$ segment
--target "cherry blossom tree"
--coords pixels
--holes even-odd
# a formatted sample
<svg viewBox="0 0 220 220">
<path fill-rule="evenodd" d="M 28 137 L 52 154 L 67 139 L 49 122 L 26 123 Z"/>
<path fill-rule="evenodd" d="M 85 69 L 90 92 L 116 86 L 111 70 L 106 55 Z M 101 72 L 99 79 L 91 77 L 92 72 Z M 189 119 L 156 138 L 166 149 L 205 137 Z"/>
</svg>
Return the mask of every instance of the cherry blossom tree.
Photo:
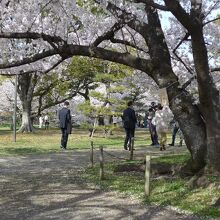
<svg viewBox="0 0 220 220">
<path fill-rule="evenodd" d="M 1 0 L 1 30 L 0 34 L 1 54 L 0 68 L 5 70 L 12 69 L 17 72 L 21 70 L 29 71 L 36 67 L 42 71 L 42 61 L 52 59 L 51 66 L 75 56 L 85 56 L 98 58 L 126 65 L 147 74 L 155 81 L 159 88 L 166 88 L 170 107 L 183 132 L 187 146 L 191 154 L 191 159 L 188 164 L 191 171 L 196 172 L 205 167 L 210 168 L 210 170 L 220 172 L 220 117 L 219 92 L 213 79 L 212 71 L 219 71 L 216 48 L 209 45 L 219 45 L 219 40 L 214 37 L 219 31 L 214 21 L 218 19 L 214 11 L 219 8 L 220 0 L 207 1 L 203 0 L 122 0 L 114 1 L 102 0 L 86 1 L 84 5 L 82 1 L 64 0 L 35 0 L 19 1 Z M 166 33 L 161 24 L 164 20 L 164 12 L 174 20 L 176 29 L 174 33 Z M 190 84 L 195 82 L 198 87 L 198 100 L 194 99 L 188 89 Z M 180 75 L 185 73 L 186 69 L 188 76 L 181 79 Z M 212 28 L 213 32 L 208 32 Z M 173 24 L 169 22 L 168 26 Z"/>
</svg>

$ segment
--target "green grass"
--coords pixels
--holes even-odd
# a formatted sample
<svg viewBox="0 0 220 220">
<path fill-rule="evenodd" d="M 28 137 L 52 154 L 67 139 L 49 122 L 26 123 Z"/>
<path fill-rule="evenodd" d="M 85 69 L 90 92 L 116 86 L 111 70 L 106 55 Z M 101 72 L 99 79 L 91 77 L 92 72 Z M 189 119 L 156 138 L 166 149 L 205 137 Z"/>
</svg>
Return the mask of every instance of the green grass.
<svg viewBox="0 0 220 220">
<path fill-rule="evenodd" d="M 144 194 L 144 173 L 138 172 L 121 172 L 119 173 L 114 171 L 118 164 L 114 163 L 106 163 L 105 166 L 105 179 L 101 181 L 99 179 L 99 169 L 98 165 L 93 168 L 88 168 L 83 175 L 84 179 L 90 182 L 92 182 L 100 186 L 105 189 L 109 189 L 118 191 L 127 195 L 131 195 L 137 198 L 141 201 L 145 203 L 154 203 L 159 205 L 172 206 L 177 207 L 183 210 L 188 211 L 201 216 L 207 216 L 216 218 L 220 220 L 220 209 L 216 207 L 211 206 L 212 202 L 220 197 L 220 192 L 219 188 L 220 184 L 220 178 L 215 179 L 215 181 L 218 185 L 218 187 L 206 188 L 190 189 L 187 183 L 189 180 L 189 178 L 185 178 L 183 179 L 178 176 L 174 178 L 157 178 L 151 179 L 150 186 L 150 196 L 146 198 Z M 187 154 L 179 155 L 165 156 L 152 159 L 154 163 L 164 163 L 167 161 L 170 165 L 173 161 L 174 164 L 178 163 L 183 164 L 189 157 L 188 153 Z M 142 163 L 139 161 L 133 161 L 132 164 L 137 164 Z M 131 162 L 124 161 L 123 164 L 131 164 Z M 122 163 L 120 161 L 120 166 Z"/>
<path fill-rule="evenodd" d="M 13 142 L 13 132 L 8 129 L 3 129 L 1 126 L 0 133 L 0 155 L 17 155 L 42 153 L 59 152 L 60 141 L 61 135 L 59 129 L 53 129 L 47 130 L 41 129 L 37 129 L 35 133 L 29 133 L 17 134 L 16 141 L 17 142 Z M 118 148 L 122 149 L 124 140 L 124 132 L 122 129 L 118 129 L 112 132 L 114 134 L 104 138 L 103 132 L 101 131 L 96 132 L 93 140 L 95 149 L 102 145 L 106 148 Z M 68 150 L 81 149 L 89 149 L 91 145 L 91 139 L 88 131 L 80 129 L 74 129 L 73 134 L 69 135 L 68 146 Z M 137 134 L 135 142 L 136 146 L 146 146 L 150 144 L 150 140 L 148 132 L 146 130 L 142 130 L 137 132 Z"/>
<path fill-rule="evenodd" d="M 186 161 L 190 159 L 190 154 L 186 153 L 188 154 L 174 155 L 176 156 L 171 155 L 163 156 L 156 158 L 154 158 L 154 162 L 158 163 L 161 162 L 159 163 L 175 164 L 182 164 L 186 162 Z"/>
</svg>

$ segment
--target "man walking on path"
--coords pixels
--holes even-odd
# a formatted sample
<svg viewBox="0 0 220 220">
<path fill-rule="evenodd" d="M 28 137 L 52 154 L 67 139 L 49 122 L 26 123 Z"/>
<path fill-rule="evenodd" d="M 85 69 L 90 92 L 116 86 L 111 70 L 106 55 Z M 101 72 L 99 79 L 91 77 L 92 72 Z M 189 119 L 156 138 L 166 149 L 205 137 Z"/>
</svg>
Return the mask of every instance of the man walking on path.
<svg viewBox="0 0 220 220">
<path fill-rule="evenodd" d="M 69 105 L 69 102 L 67 101 L 64 102 L 64 106 L 59 112 L 59 116 L 60 126 L 62 134 L 61 139 L 61 149 L 66 149 L 67 145 L 68 137 L 69 133 L 70 135 L 72 130 L 71 117 L 70 110 L 68 109 Z"/>
<path fill-rule="evenodd" d="M 131 101 L 130 100 L 127 104 L 128 107 L 123 111 L 123 115 L 122 117 L 125 130 L 126 134 L 125 140 L 124 143 L 124 149 L 127 150 L 128 150 L 128 144 L 129 146 L 129 151 L 130 149 L 131 143 L 131 139 L 134 138 L 135 128 L 137 121 L 137 120 L 134 109 L 133 108 L 133 102 Z"/>
</svg>

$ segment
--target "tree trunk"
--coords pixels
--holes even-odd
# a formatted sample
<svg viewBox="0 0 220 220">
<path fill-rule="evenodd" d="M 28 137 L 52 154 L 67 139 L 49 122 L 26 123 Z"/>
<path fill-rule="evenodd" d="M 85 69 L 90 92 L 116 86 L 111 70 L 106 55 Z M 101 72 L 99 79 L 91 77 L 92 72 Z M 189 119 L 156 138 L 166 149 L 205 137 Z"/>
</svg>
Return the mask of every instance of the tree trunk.
<svg viewBox="0 0 220 220">
<path fill-rule="evenodd" d="M 154 9 L 150 7 L 146 7 L 150 28 L 149 32 L 145 36 L 145 38 L 149 48 L 149 52 L 152 60 L 156 63 L 156 67 L 153 72 L 152 77 L 157 84 L 161 88 L 167 88 L 169 103 L 171 109 L 175 117 L 179 124 L 184 136 L 187 147 L 191 154 L 191 159 L 188 164 L 191 171 L 195 173 L 204 167 L 206 163 L 206 127 L 199 110 L 196 106 L 192 104 L 193 102 L 189 94 L 183 89 L 179 88 L 179 84 L 178 79 L 173 71 L 169 52 L 163 32 L 161 27 L 159 18 L 157 13 Z"/>
<path fill-rule="evenodd" d="M 23 74 L 18 76 L 18 91 L 19 97 L 21 101 L 22 105 L 22 123 L 20 129 L 19 128 L 18 132 L 33 132 L 34 130 L 31 119 L 31 107 L 33 95 L 34 88 L 36 84 L 37 75 L 35 73 L 34 75 L 30 74 Z"/>
<path fill-rule="evenodd" d="M 27 101 L 28 100 L 23 100 L 22 103 L 22 109 L 23 107 L 22 116 L 22 123 L 20 129 L 19 128 L 18 132 L 33 132 L 34 130 L 31 119 L 31 102 Z"/>
<path fill-rule="evenodd" d="M 199 95 L 200 107 L 205 123 L 206 135 L 205 143 L 207 147 L 207 155 L 206 162 L 208 166 L 214 171 L 220 172 L 220 115 L 219 117 L 220 108 L 219 91 L 216 89 L 209 71 L 209 66 L 207 50 L 204 38 L 203 29 L 204 26 L 203 23 L 202 1 L 199 2 L 199 7 L 195 7 L 193 3 L 189 15 L 181 6 L 179 1 L 173 0 L 165 0 L 165 5 L 170 9 L 172 13 L 185 28 L 188 32 L 191 37 L 192 44 L 192 48 L 193 56 L 197 79 Z"/>
<path fill-rule="evenodd" d="M 196 173 L 206 165 L 206 155 L 207 151 L 206 140 L 206 126 L 204 122 L 201 117 L 201 114 L 197 106 L 192 105 L 192 101 L 190 95 L 185 91 L 177 88 L 175 85 L 172 89 L 168 89 L 168 96 L 170 100 L 170 107 L 175 117 L 178 122 L 183 133 L 186 145 L 191 154 L 191 158 L 188 162 L 187 167 L 191 172 Z M 182 98 L 177 98 L 180 97 Z"/>
<path fill-rule="evenodd" d="M 202 26 L 197 25 L 200 26 L 196 29 L 195 27 L 195 33 L 192 33 L 192 44 L 195 67 L 197 75 L 198 86 L 200 103 L 206 125 L 206 131 L 207 141 L 206 139 L 207 147 L 207 163 L 208 167 L 220 173 L 220 117 L 220 113 L 219 92 L 216 88 L 210 75 L 209 70 L 208 59 L 207 52 L 203 35 Z"/>
</svg>

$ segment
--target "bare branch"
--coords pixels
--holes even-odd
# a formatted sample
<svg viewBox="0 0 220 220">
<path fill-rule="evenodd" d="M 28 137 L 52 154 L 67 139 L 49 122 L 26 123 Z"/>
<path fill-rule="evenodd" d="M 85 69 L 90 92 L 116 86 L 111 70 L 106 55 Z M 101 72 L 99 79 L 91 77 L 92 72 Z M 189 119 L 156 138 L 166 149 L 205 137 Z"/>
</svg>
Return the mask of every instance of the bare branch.
<svg viewBox="0 0 220 220">
<path fill-rule="evenodd" d="M 216 18 L 211 20 L 204 23 L 203 26 L 204 26 L 215 21 L 220 20 L 220 17 L 218 17 Z"/>
<path fill-rule="evenodd" d="M 44 58 L 58 54 L 56 50 L 55 52 L 54 48 L 53 50 L 44 51 L 44 52 L 37 54 L 36 54 L 32 56 L 27 58 L 23 58 L 23 59 L 19 61 L 15 61 L 10 63 L 0 64 L 0 69 L 4 69 L 8 68 L 15 67 L 23 65 L 32 63 Z"/>
<path fill-rule="evenodd" d="M 181 40 L 173 50 L 173 52 L 176 57 L 184 66 L 190 74 L 194 75 L 194 73 L 192 71 L 185 63 L 178 55 L 176 52 L 176 51 L 182 43 L 188 39 L 189 35 L 189 33 L 186 33 L 182 40 Z"/>
<path fill-rule="evenodd" d="M 48 73 L 55 68 L 65 60 L 61 59 L 60 60 L 53 65 L 53 66 L 46 70 L 40 73 L 47 74 Z"/>
<path fill-rule="evenodd" d="M 167 6 L 158 4 L 153 2 L 152 0 L 134 0 L 135 3 L 143 3 L 152 7 L 158 9 L 165 11 L 169 11 L 169 8 Z"/>
<path fill-rule="evenodd" d="M 139 47 L 137 45 L 127 41 L 119 39 L 113 38 L 110 39 L 112 43 L 126 44 L 126 45 L 136 49 L 140 51 L 144 51 L 142 52 L 148 53 L 148 51 L 146 51 Z"/>
<path fill-rule="evenodd" d="M 204 14 L 204 20 L 212 11 L 213 10 L 214 10 L 217 5 L 218 7 L 219 2 L 218 1 L 208 10 L 210 11 L 206 12 L 205 16 Z"/>
<path fill-rule="evenodd" d="M 216 72 L 220 71 L 220 67 L 215 67 L 217 68 L 213 68 L 209 71 L 212 72 Z"/>
<path fill-rule="evenodd" d="M 102 41 L 111 39 L 111 38 L 115 36 L 113 35 L 125 25 L 121 23 L 115 23 L 110 29 L 109 31 L 103 34 L 103 35 L 98 37 L 92 44 L 92 46 L 94 46 L 95 47 L 99 45 Z"/>
<path fill-rule="evenodd" d="M 193 76 L 186 82 L 182 85 L 182 89 L 186 89 L 191 83 L 192 81 L 196 79 L 196 76 L 195 75 Z"/>
<path fill-rule="evenodd" d="M 0 38 L 17 39 L 42 39 L 49 42 L 61 43 L 65 42 L 61 37 L 57 36 L 51 36 L 43 33 L 29 32 L 1 32 L 0 34 Z"/>
<path fill-rule="evenodd" d="M 178 20 L 189 32 L 194 31 L 194 26 L 192 22 L 192 18 L 190 16 L 184 9 L 181 5 L 179 1 L 175 0 L 164 0 L 164 1 L 166 5 L 169 9 L 170 11 Z"/>
</svg>

